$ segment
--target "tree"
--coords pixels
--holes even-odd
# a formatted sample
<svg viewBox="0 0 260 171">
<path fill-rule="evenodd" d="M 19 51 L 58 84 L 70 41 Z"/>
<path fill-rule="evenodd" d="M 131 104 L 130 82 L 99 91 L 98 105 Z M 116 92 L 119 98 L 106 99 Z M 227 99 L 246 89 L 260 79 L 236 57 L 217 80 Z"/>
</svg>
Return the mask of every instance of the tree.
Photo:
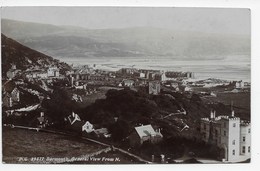
<svg viewBox="0 0 260 171">
<path fill-rule="evenodd" d="M 202 101 L 199 95 L 197 94 L 192 94 L 192 96 L 190 100 L 192 102 L 193 102 L 197 103 Z"/>
<path fill-rule="evenodd" d="M 129 135 L 129 126 L 127 122 L 123 120 L 118 120 L 118 121 L 111 125 L 110 124 L 109 130 L 112 135 L 112 139 L 117 142 L 121 141 L 122 140 Z"/>
<path fill-rule="evenodd" d="M 49 100 L 45 99 L 43 100 L 42 105 L 47 111 L 46 110 L 47 115 L 51 118 L 56 122 L 61 123 L 59 122 L 63 122 L 65 116 L 67 116 L 73 112 L 76 107 L 76 103 L 71 100 L 70 96 L 64 89 L 56 88 L 51 96 Z"/>
</svg>

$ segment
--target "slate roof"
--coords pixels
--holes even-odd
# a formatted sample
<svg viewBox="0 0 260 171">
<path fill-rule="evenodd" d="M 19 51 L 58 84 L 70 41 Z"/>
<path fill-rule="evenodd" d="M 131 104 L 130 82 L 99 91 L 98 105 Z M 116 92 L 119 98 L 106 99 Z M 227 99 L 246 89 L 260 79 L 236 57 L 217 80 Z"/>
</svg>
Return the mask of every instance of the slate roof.
<svg viewBox="0 0 260 171">
<path fill-rule="evenodd" d="M 145 125 L 143 126 L 135 127 L 135 129 L 137 133 L 139 136 L 140 137 L 148 136 L 155 135 L 156 135 L 156 133 L 152 127 L 151 125 Z"/>
</svg>

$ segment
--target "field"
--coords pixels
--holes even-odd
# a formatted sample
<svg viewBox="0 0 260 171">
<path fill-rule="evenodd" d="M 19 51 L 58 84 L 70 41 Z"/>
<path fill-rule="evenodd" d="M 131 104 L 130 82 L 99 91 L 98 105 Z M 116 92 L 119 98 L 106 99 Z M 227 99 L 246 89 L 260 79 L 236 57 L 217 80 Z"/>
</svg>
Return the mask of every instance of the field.
<svg viewBox="0 0 260 171">
<path fill-rule="evenodd" d="M 54 163 L 57 161 L 67 158 L 82 158 L 85 156 L 86 159 L 86 160 L 78 162 L 77 161 L 71 162 L 56 162 L 60 163 L 83 164 L 122 164 L 139 163 L 130 157 L 117 151 L 101 152 L 103 153 L 91 156 L 93 154 L 108 148 L 76 137 L 72 137 L 60 135 L 49 133 L 32 131 L 28 130 L 19 129 L 3 128 L 3 162 L 8 163 L 48 163 L 46 158 L 52 158 L 55 160 L 49 163 Z M 86 158 L 89 154 L 90 157 Z"/>
</svg>

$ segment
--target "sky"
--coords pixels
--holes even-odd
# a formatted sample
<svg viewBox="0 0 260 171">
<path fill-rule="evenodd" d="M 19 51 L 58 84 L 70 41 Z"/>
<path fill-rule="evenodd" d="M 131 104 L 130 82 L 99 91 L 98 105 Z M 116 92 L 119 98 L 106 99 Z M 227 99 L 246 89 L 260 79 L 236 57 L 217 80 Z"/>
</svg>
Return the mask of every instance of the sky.
<svg viewBox="0 0 260 171">
<path fill-rule="evenodd" d="M 78 26 L 91 29 L 125 28 L 132 27 L 154 27 L 171 29 L 176 30 L 180 30 L 200 32 L 222 34 L 229 34 L 250 35 L 250 10 L 245 8 L 199 8 L 153 7 L 2 7 L 1 11 L 2 13 L 2 18 L 5 18 L 23 21 L 52 24 L 55 25 L 67 25 Z"/>
</svg>

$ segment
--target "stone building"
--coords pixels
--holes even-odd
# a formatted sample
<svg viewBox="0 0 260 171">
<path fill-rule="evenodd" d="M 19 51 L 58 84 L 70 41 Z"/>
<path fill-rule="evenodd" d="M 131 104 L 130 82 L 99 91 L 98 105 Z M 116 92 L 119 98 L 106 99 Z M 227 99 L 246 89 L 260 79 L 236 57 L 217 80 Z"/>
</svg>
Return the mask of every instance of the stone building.
<svg viewBox="0 0 260 171">
<path fill-rule="evenodd" d="M 234 116 L 234 112 L 233 110 L 231 116 L 223 115 L 216 117 L 215 112 L 211 112 L 210 118 L 202 118 L 200 127 L 201 137 L 204 142 L 215 145 L 221 149 L 219 158 L 223 161 L 228 162 L 237 162 L 244 161 L 250 158 L 251 152 L 251 125 L 249 121 L 240 120 L 240 118 Z"/>
</svg>

